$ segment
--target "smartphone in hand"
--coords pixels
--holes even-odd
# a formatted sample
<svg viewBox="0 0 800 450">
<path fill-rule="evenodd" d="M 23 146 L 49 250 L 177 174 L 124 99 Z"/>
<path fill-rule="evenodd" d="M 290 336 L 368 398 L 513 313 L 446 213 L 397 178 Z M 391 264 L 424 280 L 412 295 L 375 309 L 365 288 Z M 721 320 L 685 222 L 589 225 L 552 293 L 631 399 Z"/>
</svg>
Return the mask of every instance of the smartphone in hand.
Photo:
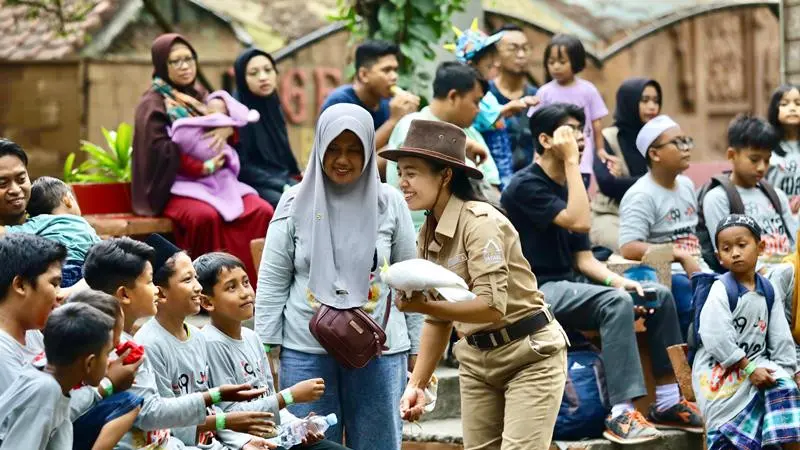
<svg viewBox="0 0 800 450">
<path fill-rule="evenodd" d="M 656 309 L 659 305 L 657 299 L 657 293 L 656 288 L 652 287 L 643 287 L 644 296 L 639 295 L 635 290 L 631 291 L 628 291 L 632 298 L 636 306 L 640 306 L 649 309 Z"/>
</svg>

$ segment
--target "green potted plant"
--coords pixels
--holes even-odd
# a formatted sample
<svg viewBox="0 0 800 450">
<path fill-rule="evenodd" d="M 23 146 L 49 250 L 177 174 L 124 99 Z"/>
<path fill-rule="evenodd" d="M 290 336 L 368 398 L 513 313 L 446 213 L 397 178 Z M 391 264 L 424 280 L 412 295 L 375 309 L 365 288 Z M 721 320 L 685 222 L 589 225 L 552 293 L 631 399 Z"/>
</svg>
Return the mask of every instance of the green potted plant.
<svg viewBox="0 0 800 450">
<path fill-rule="evenodd" d="M 84 214 L 118 214 L 131 212 L 131 162 L 133 131 L 132 125 L 122 122 L 115 131 L 101 128 L 106 141 L 107 149 L 82 139 L 80 150 L 87 154 L 87 159 L 75 168 L 76 153 L 71 153 L 66 159 L 63 172 L 64 181 L 70 184 Z"/>
</svg>

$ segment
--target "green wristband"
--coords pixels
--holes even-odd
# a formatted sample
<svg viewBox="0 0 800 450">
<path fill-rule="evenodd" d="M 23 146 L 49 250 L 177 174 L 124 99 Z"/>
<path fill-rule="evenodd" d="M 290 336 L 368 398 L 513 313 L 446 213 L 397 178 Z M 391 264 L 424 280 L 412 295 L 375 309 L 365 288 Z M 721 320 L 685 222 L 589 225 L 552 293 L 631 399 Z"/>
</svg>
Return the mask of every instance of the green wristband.
<svg viewBox="0 0 800 450">
<path fill-rule="evenodd" d="M 269 344 L 263 344 L 263 347 L 266 354 L 270 353 L 271 349 L 271 345 Z"/>
<path fill-rule="evenodd" d="M 287 406 L 293 405 L 295 402 L 292 394 L 290 390 L 291 389 L 286 389 L 280 392 L 280 393 L 283 398 L 286 405 Z"/>
<path fill-rule="evenodd" d="M 224 430 L 226 425 L 226 417 L 224 412 L 218 411 L 215 416 L 216 425 L 216 429 L 217 431 Z"/>
<path fill-rule="evenodd" d="M 745 375 L 749 378 L 756 369 L 757 368 L 755 362 L 752 361 L 748 363 L 748 364 L 744 369 L 744 371 Z"/>
<path fill-rule="evenodd" d="M 222 398 L 221 392 L 220 392 L 219 388 L 213 388 L 209 390 L 209 394 L 213 404 L 215 405 L 221 402 Z"/>
<path fill-rule="evenodd" d="M 109 397 L 114 394 L 114 389 L 113 384 L 110 379 L 106 377 L 100 382 L 100 387 L 103 391 L 105 394 L 105 398 Z"/>
<path fill-rule="evenodd" d="M 609 275 L 605 278 L 604 283 L 607 286 L 611 286 L 614 278 L 614 275 Z"/>
</svg>

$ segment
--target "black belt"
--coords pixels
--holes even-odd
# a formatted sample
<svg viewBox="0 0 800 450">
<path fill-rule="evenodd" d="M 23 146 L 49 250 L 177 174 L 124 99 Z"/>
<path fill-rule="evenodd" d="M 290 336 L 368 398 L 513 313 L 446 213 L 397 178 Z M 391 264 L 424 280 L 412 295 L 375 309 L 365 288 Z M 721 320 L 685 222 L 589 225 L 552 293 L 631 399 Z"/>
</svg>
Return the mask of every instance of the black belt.
<svg viewBox="0 0 800 450">
<path fill-rule="evenodd" d="M 553 320 L 551 314 L 545 309 L 543 309 L 532 315 L 520 320 L 501 329 L 478 333 L 470 335 L 465 338 L 468 344 L 481 350 L 490 350 L 507 344 L 519 339 L 530 335 L 538 331 L 547 325 Z"/>
</svg>

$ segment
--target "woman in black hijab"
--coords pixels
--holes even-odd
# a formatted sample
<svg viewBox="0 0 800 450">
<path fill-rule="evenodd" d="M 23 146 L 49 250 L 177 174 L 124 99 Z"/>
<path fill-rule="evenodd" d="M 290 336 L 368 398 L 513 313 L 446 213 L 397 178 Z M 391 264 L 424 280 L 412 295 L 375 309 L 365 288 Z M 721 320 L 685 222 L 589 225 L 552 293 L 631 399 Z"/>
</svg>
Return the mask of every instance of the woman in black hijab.
<svg viewBox="0 0 800 450">
<path fill-rule="evenodd" d="M 236 60 L 234 66 L 237 89 L 236 98 L 249 108 L 257 110 L 260 114 L 260 120 L 241 129 L 239 152 L 241 163 L 240 180 L 256 189 L 261 198 L 276 206 L 285 188 L 296 184 L 300 171 L 290 146 L 286 125 L 276 88 L 277 82 L 277 71 L 275 62 L 271 55 L 263 51 L 252 48 L 244 51 Z"/>
<path fill-rule="evenodd" d="M 614 119 L 614 126 L 603 130 L 606 151 L 615 158 L 604 164 L 599 158 L 595 158 L 593 168 L 599 190 L 592 202 L 593 216 L 591 238 L 593 244 L 607 247 L 614 251 L 618 251 L 619 204 L 627 190 L 642 176 L 647 173 L 648 169 L 644 156 L 636 148 L 636 138 L 643 125 L 661 113 L 662 93 L 660 84 L 655 80 L 643 78 L 633 78 L 625 81 L 617 91 Z"/>
</svg>

